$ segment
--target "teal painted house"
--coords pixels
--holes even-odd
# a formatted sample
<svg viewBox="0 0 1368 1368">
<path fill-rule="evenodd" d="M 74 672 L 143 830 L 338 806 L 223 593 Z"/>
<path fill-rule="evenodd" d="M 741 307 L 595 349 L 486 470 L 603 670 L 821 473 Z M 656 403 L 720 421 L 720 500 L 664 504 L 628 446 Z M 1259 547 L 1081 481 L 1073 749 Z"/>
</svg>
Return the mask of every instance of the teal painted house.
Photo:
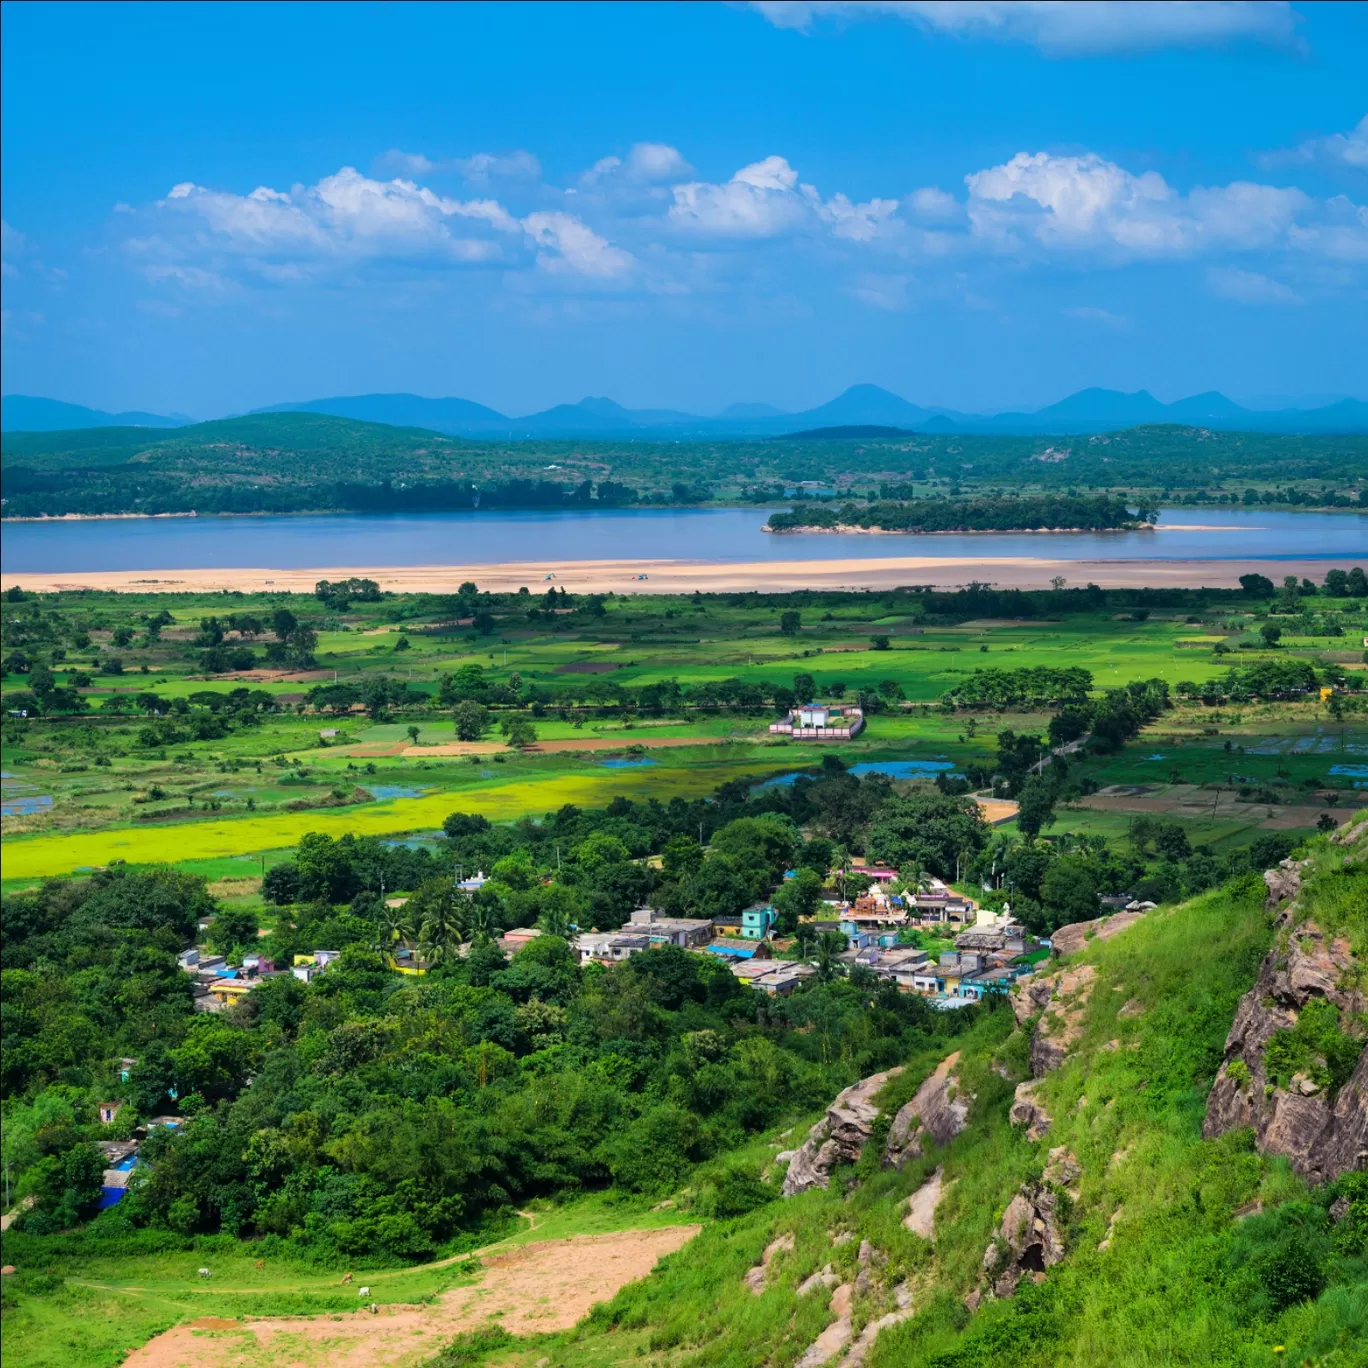
<svg viewBox="0 0 1368 1368">
<path fill-rule="evenodd" d="M 741 919 L 741 934 L 744 939 L 763 940 L 777 920 L 777 914 L 773 908 L 767 904 L 758 904 L 743 911 Z"/>
</svg>

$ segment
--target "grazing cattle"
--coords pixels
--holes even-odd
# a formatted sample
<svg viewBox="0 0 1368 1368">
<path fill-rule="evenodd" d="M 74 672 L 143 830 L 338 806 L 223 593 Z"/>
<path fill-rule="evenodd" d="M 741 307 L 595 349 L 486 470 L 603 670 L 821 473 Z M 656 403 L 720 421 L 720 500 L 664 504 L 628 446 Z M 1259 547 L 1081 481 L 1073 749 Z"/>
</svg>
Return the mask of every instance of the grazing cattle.
<svg viewBox="0 0 1368 1368">
<path fill-rule="evenodd" d="M 342 1277 L 342 1284 L 345 1285 L 350 1284 L 353 1280 L 353 1273 L 349 1272 Z"/>
<path fill-rule="evenodd" d="M 265 1265 L 265 1261 L 263 1259 L 259 1259 L 255 1261 L 255 1268 L 259 1270 L 264 1269 Z"/>
<path fill-rule="evenodd" d="M 358 1298 L 364 1298 L 370 1295 L 370 1287 L 360 1287 L 358 1294 Z"/>
<path fill-rule="evenodd" d="M 198 1268 L 198 1277 L 205 1280 L 211 1276 L 209 1268 L 205 1267 Z"/>
<path fill-rule="evenodd" d="M 370 1313 L 374 1315 L 378 1313 L 378 1305 L 372 1302 L 369 1307 Z"/>
</svg>

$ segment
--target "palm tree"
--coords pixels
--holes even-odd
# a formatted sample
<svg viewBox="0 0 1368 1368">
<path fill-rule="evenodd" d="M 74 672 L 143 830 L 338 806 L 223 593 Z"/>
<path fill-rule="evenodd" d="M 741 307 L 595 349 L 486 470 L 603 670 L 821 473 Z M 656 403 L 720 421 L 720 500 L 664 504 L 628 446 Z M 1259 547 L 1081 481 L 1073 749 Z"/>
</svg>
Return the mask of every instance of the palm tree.
<svg viewBox="0 0 1368 1368">
<path fill-rule="evenodd" d="M 829 982 L 841 972 L 837 957 L 846 950 L 848 943 L 846 937 L 838 931 L 827 930 L 821 933 L 816 942 L 817 966 L 817 976 L 820 982 Z"/>
<path fill-rule="evenodd" d="M 810 923 L 799 922 L 795 932 L 795 937 L 799 954 L 805 958 L 810 955 L 817 939 L 817 933 L 815 927 Z"/>
<path fill-rule="evenodd" d="M 472 944 L 485 944 L 501 929 L 497 909 L 488 902 L 471 899 L 465 909 L 462 924 Z"/>
<path fill-rule="evenodd" d="M 378 925 L 382 947 L 388 947 L 396 942 L 408 942 L 414 938 L 415 930 L 406 906 L 389 907 L 382 904 L 378 919 Z"/>
<path fill-rule="evenodd" d="M 570 929 L 570 917 L 563 907 L 552 904 L 545 907 L 539 916 L 537 925 L 544 933 L 565 939 L 569 937 Z"/>
</svg>

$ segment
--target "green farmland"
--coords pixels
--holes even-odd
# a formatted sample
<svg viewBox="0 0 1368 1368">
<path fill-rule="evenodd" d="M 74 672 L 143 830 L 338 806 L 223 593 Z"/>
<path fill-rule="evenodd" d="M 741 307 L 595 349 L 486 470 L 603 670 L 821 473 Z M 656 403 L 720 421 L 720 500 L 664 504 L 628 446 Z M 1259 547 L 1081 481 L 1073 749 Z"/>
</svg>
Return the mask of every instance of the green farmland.
<svg viewBox="0 0 1368 1368">
<path fill-rule="evenodd" d="M 940 711 L 936 700 L 976 672 L 1071 665 L 1088 671 L 1098 692 L 1146 679 L 1199 685 L 1271 652 L 1247 649 L 1271 606 L 1215 593 L 1182 608 L 1123 609 L 1131 595 L 1114 592 L 1100 608 L 1077 604 L 1077 595 L 1040 595 L 1029 619 L 930 612 L 917 594 L 792 596 L 800 622 L 781 630 L 789 599 L 746 596 L 612 598 L 552 609 L 533 596 L 402 597 L 339 605 L 279 597 L 67 594 L 5 605 L 5 697 L 32 696 L 30 671 L 14 668 L 32 656 L 70 706 L 5 723 L 5 879 L 9 885 L 107 864 L 253 859 L 292 845 L 307 831 L 385 835 L 431 831 L 457 806 L 503 821 L 574 806 L 603 806 L 618 794 L 641 800 L 702 797 L 723 782 L 817 764 L 818 749 L 769 737 L 765 729 L 796 677 L 808 676 L 817 697 L 875 700 L 863 735 L 839 749 L 846 762 L 916 759 L 990 765 L 997 732 L 1040 730 L 1045 715 L 994 710 L 967 715 Z M 1332 720 L 1317 700 L 1226 709 L 1180 704 L 1147 736 L 1095 768 L 1097 786 L 1223 782 L 1233 774 L 1258 784 L 1333 791 L 1351 803 L 1355 776 L 1335 777 L 1363 753 L 1362 720 Z M 1321 598 L 1289 624 L 1276 655 L 1358 664 L 1363 601 Z M 481 742 L 456 755 L 451 706 L 441 704 L 441 680 L 475 674 L 478 695 L 502 699 L 487 707 Z M 262 668 L 271 615 L 285 605 L 315 638 L 303 667 Z M 210 654 L 202 621 L 256 618 L 259 633 L 226 632 L 220 645 L 253 655 L 252 670 L 203 672 Z M 237 689 L 261 701 L 247 726 L 196 728 L 211 703 Z M 514 712 L 533 722 L 535 745 L 502 747 L 498 723 Z M 149 693 L 182 725 L 151 732 L 136 700 Z M 310 703 L 312 689 L 351 684 L 355 703 Z M 1308 749 L 1295 748 L 1301 735 L 1321 738 Z M 171 619 L 149 633 L 154 613 Z M 1232 766 L 1229 742 L 1244 749 Z"/>
</svg>

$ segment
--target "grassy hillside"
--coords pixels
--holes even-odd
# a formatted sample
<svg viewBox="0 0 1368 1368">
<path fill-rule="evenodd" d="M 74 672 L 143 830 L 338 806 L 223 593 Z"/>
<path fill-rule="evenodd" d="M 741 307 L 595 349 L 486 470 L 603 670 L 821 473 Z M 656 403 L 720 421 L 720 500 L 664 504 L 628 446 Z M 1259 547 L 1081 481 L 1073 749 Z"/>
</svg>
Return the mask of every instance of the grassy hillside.
<svg viewBox="0 0 1368 1368">
<path fill-rule="evenodd" d="M 1078 958 L 1096 967 L 1097 981 L 1073 1055 L 1040 1090 L 1055 1123 L 1046 1139 L 1033 1143 L 1007 1122 L 1014 1082 L 1026 1075 L 1025 1036 L 1005 1009 L 986 1016 L 960 1046 L 960 1083 L 974 1098 L 969 1127 L 957 1140 L 898 1171 L 880 1169 L 868 1149 L 856 1169 L 839 1171 L 829 1191 L 816 1190 L 709 1228 L 651 1279 L 626 1289 L 570 1336 L 447 1361 L 594 1368 L 647 1355 L 652 1362 L 741 1368 L 758 1363 L 791 1365 L 832 1317 L 822 1293 L 798 1297 L 799 1283 L 830 1263 L 844 1282 L 856 1278 L 861 1239 L 888 1255 L 869 1292 L 855 1295 L 854 1332 L 892 1305 L 888 1290 L 902 1280 L 912 1290 L 914 1315 L 877 1337 L 869 1368 L 1061 1368 L 1299 1364 L 1341 1368 L 1368 1362 L 1368 1195 L 1362 1176 L 1309 1192 L 1283 1161 L 1255 1154 L 1247 1133 L 1204 1142 L 1200 1123 L 1237 998 L 1249 987 L 1272 935 L 1258 878 L 1144 920 L 1115 940 L 1089 948 Z M 1056 1146 L 1076 1157 L 1081 1175 L 1059 1190 L 1067 1254 L 1039 1284 L 1024 1281 L 1013 1299 L 987 1299 L 971 1314 L 963 1298 L 979 1284 L 984 1251 L 1010 1200 L 1024 1183 L 1039 1182 Z M 1344 867 L 1342 852 L 1322 847 L 1304 903 L 1311 913 L 1333 913 L 1361 957 L 1368 949 L 1368 870 Z M 940 1166 L 947 1186 L 931 1243 L 903 1229 L 904 1202 Z M 757 1298 L 741 1281 L 769 1243 L 788 1232 L 796 1246 L 772 1261 L 768 1289 Z M 920 1060 L 888 1088 L 890 1107 L 905 1099 L 933 1061 Z M 1326 1213 L 1335 1196 L 1353 1193 L 1351 1213 L 1335 1225 Z M 758 1166 L 774 1149 L 757 1145 L 747 1157 Z M 802 1136 L 797 1130 L 775 1140 L 787 1146 Z"/>
<path fill-rule="evenodd" d="M 696 1221 L 702 1233 L 569 1329 L 528 1334 L 578 1266 L 571 1250 L 501 1291 L 496 1270 L 510 1262 L 507 1242 L 492 1247 L 484 1267 L 461 1252 L 509 1233 L 495 1223 L 438 1262 L 408 1269 L 361 1257 L 355 1271 L 387 1313 L 375 1319 L 345 1314 L 357 1301 L 332 1268 L 299 1260 L 284 1243 L 160 1232 L 101 1236 L 6 1237 L 5 1257 L 23 1266 L 4 1286 L 6 1356 L 23 1365 L 111 1365 L 167 1326 L 201 1316 L 199 1363 L 265 1362 L 288 1346 L 294 1363 L 325 1365 L 336 1348 L 375 1333 L 373 1364 L 414 1364 L 422 1355 L 385 1335 L 393 1314 L 429 1302 L 433 1324 L 461 1330 L 429 1368 L 599 1368 L 641 1361 L 673 1368 L 792 1368 L 833 1321 L 831 1283 L 849 1286 L 851 1334 L 892 1317 L 865 1345 L 867 1368 L 1149 1368 L 1156 1366 L 1352 1368 L 1368 1361 L 1368 1186 L 1362 1173 L 1310 1191 L 1282 1161 L 1257 1154 L 1247 1133 L 1203 1141 L 1201 1118 L 1233 1014 L 1274 934 L 1257 875 L 1144 919 L 1111 940 L 1088 943 L 1068 967 L 1091 966 L 1094 977 L 1068 1057 L 1036 1093 L 1053 1120 L 1047 1136 L 1032 1141 L 1008 1119 L 1014 1088 L 1029 1073 L 1028 1034 L 1005 1003 L 908 1042 L 861 1160 L 835 1171 L 829 1188 L 781 1199 L 777 1153 L 801 1141 L 809 1118 L 758 1132 L 687 1176 L 666 1201 L 618 1193 L 537 1204 L 515 1243 Z M 1012 1296 L 983 1296 L 984 1251 L 1022 1188 L 1052 1194 L 1064 1253 L 1039 1280 L 1024 1278 Z M 966 1129 L 897 1170 L 880 1165 L 887 1120 L 953 1048 L 957 1092 L 971 1100 Z M 1351 851 L 1316 840 L 1301 907 L 1348 941 L 1361 964 L 1368 951 L 1368 841 Z M 930 1240 L 905 1228 L 906 1201 L 939 1169 L 944 1183 Z M 246 1330 L 253 1316 L 322 1315 L 339 1341 L 286 1321 L 258 1344 Z M 468 1301 L 466 1288 L 482 1277 L 494 1301 Z M 800 1285 L 826 1269 L 829 1284 L 800 1296 Z M 841 1351 L 829 1363 L 855 1368 Z"/>
<path fill-rule="evenodd" d="M 651 442 L 595 438 L 578 441 L 530 442 L 450 438 L 434 432 L 309 413 L 256 414 L 164 431 L 125 427 L 2 434 L 0 448 L 7 516 L 141 512 L 381 511 L 472 507 L 471 483 L 481 486 L 481 507 L 553 506 L 596 498 L 605 502 L 696 502 L 709 498 L 772 500 L 806 480 L 841 493 L 896 498 L 936 492 L 1088 488 L 1167 497 L 1184 490 L 1223 502 L 1240 502 L 1248 488 L 1302 504 L 1357 504 L 1368 474 L 1368 436 L 1280 436 L 1169 426 L 1140 427 L 1109 434 L 1055 438 L 912 435 L 856 439 Z"/>
</svg>

